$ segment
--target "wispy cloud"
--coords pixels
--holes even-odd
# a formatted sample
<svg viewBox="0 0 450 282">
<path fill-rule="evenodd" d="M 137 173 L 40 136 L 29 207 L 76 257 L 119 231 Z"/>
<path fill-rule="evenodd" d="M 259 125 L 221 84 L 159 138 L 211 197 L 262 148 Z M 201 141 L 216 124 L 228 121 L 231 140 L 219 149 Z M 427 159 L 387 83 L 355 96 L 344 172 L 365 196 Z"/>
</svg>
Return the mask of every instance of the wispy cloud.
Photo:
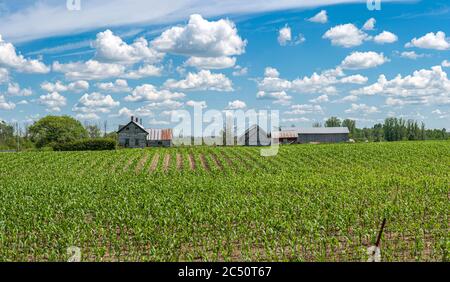
<svg viewBox="0 0 450 282">
<path fill-rule="evenodd" d="M 189 14 L 198 13 L 210 17 L 229 15 L 238 15 L 298 8 L 310 8 L 328 5 L 348 3 L 365 3 L 367 0 L 306 0 L 302 1 L 288 0 L 268 0 L 264 1 L 256 0 L 230 0 L 226 1 L 218 0 L 205 1 L 191 0 L 173 0 L 169 1 L 151 0 L 131 0 L 127 1 L 115 0 L 96 0 L 82 1 L 82 11 L 68 11 L 66 7 L 66 1 L 42 0 L 40 1 L 23 1 L 21 9 L 10 9 L 10 0 L 4 10 L 11 11 L 0 16 L 0 35 L 12 42 L 24 41 L 90 30 L 107 27 L 114 27 L 141 24 L 166 24 L 184 20 Z M 410 0 L 384 0 L 391 2 L 404 2 Z"/>
</svg>

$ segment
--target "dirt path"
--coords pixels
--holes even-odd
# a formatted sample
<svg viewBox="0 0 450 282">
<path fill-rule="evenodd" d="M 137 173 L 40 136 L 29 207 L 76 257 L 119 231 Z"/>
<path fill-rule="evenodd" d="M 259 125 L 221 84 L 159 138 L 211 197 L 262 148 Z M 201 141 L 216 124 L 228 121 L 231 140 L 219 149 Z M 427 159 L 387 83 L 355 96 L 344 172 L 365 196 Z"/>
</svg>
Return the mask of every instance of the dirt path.
<svg viewBox="0 0 450 282">
<path fill-rule="evenodd" d="M 131 157 L 128 161 L 123 168 L 124 173 L 125 172 L 128 171 L 129 168 L 133 162 L 136 158 L 137 157 Z"/>
<path fill-rule="evenodd" d="M 205 170 L 209 172 L 210 170 L 210 168 L 205 156 L 203 155 L 205 154 L 199 154 L 199 157 L 202 165 Z"/>
<path fill-rule="evenodd" d="M 232 161 L 227 154 L 223 151 L 221 153 L 226 162 L 227 162 L 228 166 L 230 166 L 231 169 L 232 167 L 233 169 L 234 165 Z"/>
<path fill-rule="evenodd" d="M 176 161 L 177 165 L 176 166 L 178 171 L 181 171 L 183 168 L 183 159 L 181 154 L 179 153 L 177 153 L 176 156 Z"/>
<path fill-rule="evenodd" d="M 118 164 L 122 163 L 124 158 L 123 156 L 119 156 L 117 160 L 117 162 L 116 160 L 110 169 L 112 172 L 116 172 L 118 165 Z"/>
<path fill-rule="evenodd" d="M 165 156 L 163 162 L 163 169 L 166 174 L 168 172 L 171 158 L 170 154 L 165 154 Z"/>
<path fill-rule="evenodd" d="M 136 167 L 136 173 L 139 173 L 143 168 L 147 162 L 149 156 L 148 152 L 145 152 L 144 157 L 141 159 Z"/>
<path fill-rule="evenodd" d="M 150 166 L 150 172 L 152 172 L 156 170 L 159 160 L 159 153 L 155 153 L 154 158 L 153 156 L 152 162 Z"/>
<path fill-rule="evenodd" d="M 189 162 L 190 168 L 191 170 L 195 170 L 196 169 L 196 165 L 194 157 L 192 153 L 190 153 L 189 156 Z"/>
<path fill-rule="evenodd" d="M 251 165 L 238 153 L 235 151 L 231 151 L 231 153 L 232 157 L 240 164 L 235 166 L 237 169 L 240 166 L 242 166 L 248 169 L 251 169 Z"/>
<path fill-rule="evenodd" d="M 215 153 L 211 152 L 210 154 L 216 166 L 222 171 L 224 170 L 224 168 L 222 164 Z"/>
</svg>

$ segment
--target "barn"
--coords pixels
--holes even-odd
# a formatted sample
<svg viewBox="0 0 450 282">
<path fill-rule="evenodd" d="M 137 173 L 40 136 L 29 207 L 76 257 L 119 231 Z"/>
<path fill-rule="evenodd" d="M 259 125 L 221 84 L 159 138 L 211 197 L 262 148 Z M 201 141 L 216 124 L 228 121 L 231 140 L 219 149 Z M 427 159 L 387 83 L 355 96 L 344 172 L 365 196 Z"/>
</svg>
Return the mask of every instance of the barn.
<svg viewBox="0 0 450 282">
<path fill-rule="evenodd" d="M 298 135 L 297 143 L 301 144 L 308 143 L 332 143 L 349 142 L 349 131 L 347 127 L 326 127 L 324 128 L 305 128 L 301 129 Z"/>
<path fill-rule="evenodd" d="M 270 145 L 271 141 L 266 131 L 259 126 L 257 125 L 253 125 L 247 129 L 238 139 L 238 143 L 239 145 L 252 146 L 266 146 Z"/>
<path fill-rule="evenodd" d="M 290 128 L 283 128 L 277 132 L 273 132 L 273 138 L 277 138 L 280 144 L 294 144 L 317 143 L 330 143 L 349 142 L 349 131 L 347 127 L 336 127 L 314 128 L 298 128 L 292 127 Z"/>
</svg>

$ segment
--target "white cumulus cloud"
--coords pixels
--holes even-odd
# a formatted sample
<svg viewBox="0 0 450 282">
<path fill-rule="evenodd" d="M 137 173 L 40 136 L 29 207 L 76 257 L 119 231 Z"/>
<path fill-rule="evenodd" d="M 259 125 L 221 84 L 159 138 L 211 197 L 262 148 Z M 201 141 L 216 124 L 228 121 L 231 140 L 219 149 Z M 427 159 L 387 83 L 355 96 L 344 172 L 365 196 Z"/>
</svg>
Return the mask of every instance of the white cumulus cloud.
<svg viewBox="0 0 450 282">
<path fill-rule="evenodd" d="M 365 40 L 369 40 L 370 38 L 366 33 L 360 30 L 354 25 L 349 23 L 350 24 L 346 24 L 340 25 L 333 27 L 326 32 L 323 36 L 324 39 L 329 39 L 333 45 L 339 46 L 347 48 L 358 46 L 362 44 Z"/>
<path fill-rule="evenodd" d="M 365 23 L 362 28 L 364 30 L 373 30 L 375 28 L 376 20 L 373 18 L 369 18 L 371 19 L 368 19 Z"/>
<path fill-rule="evenodd" d="M 327 11 L 325 10 L 321 10 L 319 13 L 312 17 L 308 19 L 308 21 L 317 23 L 321 23 L 323 24 L 328 22 L 328 18 Z"/>
<path fill-rule="evenodd" d="M 126 43 L 118 36 L 114 35 L 110 29 L 97 34 L 96 42 L 95 40 L 92 45 L 96 50 L 97 59 L 100 60 L 115 63 L 119 63 L 132 64 L 140 61 L 144 61 L 148 63 L 152 63 L 159 62 L 165 55 L 149 47 L 149 44 L 145 38 L 137 38 L 130 46 Z"/>
<path fill-rule="evenodd" d="M 37 101 L 37 103 L 46 107 L 47 111 L 54 112 L 60 112 L 62 107 L 66 106 L 67 102 L 67 99 L 63 96 L 61 95 L 57 92 L 53 92 L 45 95 L 41 95 Z"/>
<path fill-rule="evenodd" d="M 234 101 L 229 102 L 227 107 L 226 109 L 230 110 L 234 110 L 243 109 L 247 107 L 246 103 L 242 101 L 238 100 L 234 100 Z"/>
<path fill-rule="evenodd" d="M 286 25 L 286 26 L 280 29 L 279 32 L 278 37 L 277 39 L 280 45 L 283 46 L 288 45 L 286 44 L 292 40 L 292 34 L 291 29 L 290 27 Z"/>
<path fill-rule="evenodd" d="M 122 77 L 129 79 L 139 79 L 147 77 L 157 77 L 162 75 L 163 67 L 161 67 L 149 64 L 146 64 L 134 70 L 128 70 Z"/>
<path fill-rule="evenodd" d="M 194 67 L 201 69 L 221 69 L 230 68 L 234 66 L 236 62 L 236 58 L 232 57 L 229 57 L 223 56 L 221 57 L 190 57 L 184 64 L 185 66 Z"/>
<path fill-rule="evenodd" d="M 360 113 L 364 115 L 372 114 L 374 113 L 378 113 L 379 111 L 377 107 L 373 106 L 369 106 L 365 104 L 355 104 L 353 103 L 349 109 L 345 110 L 345 113 Z"/>
<path fill-rule="evenodd" d="M 341 64 L 342 68 L 347 69 L 364 69 L 373 68 L 381 65 L 389 61 L 389 59 L 385 57 L 383 53 L 378 53 L 371 51 L 367 52 L 354 52 L 349 55 L 343 60 Z"/>
<path fill-rule="evenodd" d="M 445 60 L 440 64 L 444 67 L 450 67 L 450 61 L 446 60 Z"/>
<path fill-rule="evenodd" d="M 398 40 L 398 36 L 393 33 L 388 31 L 384 31 L 374 37 L 374 42 L 378 44 L 394 43 L 395 42 Z"/>
<path fill-rule="evenodd" d="M 418 54 L 414 51 L 403 51 L 405 52 L 401 52 L 400 55 L 403 59 L 404 58 L 415 60 L 417 59 L 426 56 L 423 54 Z"/>
<path fill-rule="evenodd" d="M 190 100 L 185 103 L 185 104 L 190 107 L 195 107 L 197 106 L 203 109 L 208 107 L 207 106 L 207 105 L 206 101 L 196 101 Z"/>
<path fill-rule="evenodd" d="M 165 31 L 158 37 L 152 41 L 152 45 L 158 50 L 162 52 L 201 57 L 217 57 L 239 55 L 245 52 L 246 41 L 241 38 L 234 23 L 226 19 L 221 19 L 217 21 L 208 21 L 198 14 L 194 14 L 190 16 L 189 21 L 186 26 L 175 26 Z"/>
<path fill-rule="evenodd" d="M 31 89 L 32 88 L 27 88 L 23 89 L 18 83 L 9 83 L 8 86 L 6 93 L 11 96 L 31 96 L 33 93 Z"/>
<path fill-rule="evenodd" d="M 79 80 L 79 81 L 72 82 L 67 85 L 66 85 L 60 81 L 57 81 L 53 83 L 51 82 L 45 82 L 41 83 L 40 88 L 49 93 L 56 92 L 60 93 L 61 92 L 72 91 L 77 92 L 86 91 L 90 88 L 89 82 L 83 80 Z"/>
<path fill-rule="evenodd" d="M 169 79 L 164 83 L 164 87 L 171 89 L 175 89 L 191 91 L 200 91 L 204 90 L 223 91 L 227 92 L 229 91 L 233 91 L 233 86 L 232 81 L 223 74 L 219 73 L 212 73 L 208 70 L 202 70 L 197 73 L 188 73 L 185 79 L 177 81 L 173 79 Z"/>
<path fill-rule="evenodd" d="M 132 91 L 131 95 L 125 96 L 125 101 L 131 102 L 152 101 L 163 101 L 183 98 L 186 96 L 182 93 L 174 92 L 164 89 L 159 91 L 154 85 L 148 84 L 144 84 L 137 87 Z"/>
<path fill-rule="evenodd" d="M 113 93 L 122 92 L 127 92 L 131 91 L 131 89 L 128 85 L 128 83 L 126 80 L 122 79 L 118 79 L 113 82 L 97 83 L 96 85 L 98 89 L 108 92 L 115 92 Z"/>
<path fill-rule="evenodd" d="M 442 104 L 450 104 L 450 82 L 447 77 L 447 73 L 444 72 L 441 66 L 435 66 L 430 69 L 423 69 L 415 71 L 410 75 L 404 77 L 399 74 L 395 78 L 388 80 L 385 75 L 380 75 L 377 82 L 365 87 L 351 91 L 351 95 L 382 95 L 389 96 L 388 105 L 398 104 L 396 105 L 415 104 L 423 105 Z"/>
<path fill-rule="evenodd" d="M 13 44 L 4 41 L 0 34 L 0 67 L 4 67 L 11 68 L 19 72 L 30 73 L 39 73 L 44 74 L 49 72 L 50 68 L 38 60 L 28 59 L 24 58 L 24 56 L 20 54 L 17 54 L 16 50 Z"/>
<path fill-rule="evenodd" d="M 64 73 L 66 78 L 70 80 L 100 80 L 114 77 L 118 77 L 124 74 L 125 68 L 123 65 L 110 63 L 102 63 L 98 61 L 94 60 L 89 60 L 85 62 L 75 62 L 64 64 L 57 62 L 59 61 L 54 62 L 52 67 L 54 72 L 59 72 Z"/>
<path fill-rule="evenodd" d="M 447 38 L 445 33 L 441 31 L 439 31 L 436 33 L 431 32 L 419 38 L 413 38 L 410 42 L 405 45 L 407 47 L 414 47 L 426 49 L 442 50 L 446 50 L 450 49 L 450 40 Z"/>
<path fill-rule="evenodd" d="M 11 110 L 15 109 L 16 105 L 12 102 L 10 102 L 6 101 L 6 98 L 2 95 L 0 95 L 0 110 Z"/>
<path fill-rule="evenodd" d="M 109 95 L 104 95 L 98 92 L 94 92 L 90 94 L 84 94 L 74 106 L 71 111 L 84 114 L 95 113 L 110 113 L 111 109 L 120 105 L 120 102 L 116 101 Z"/>
</svg>

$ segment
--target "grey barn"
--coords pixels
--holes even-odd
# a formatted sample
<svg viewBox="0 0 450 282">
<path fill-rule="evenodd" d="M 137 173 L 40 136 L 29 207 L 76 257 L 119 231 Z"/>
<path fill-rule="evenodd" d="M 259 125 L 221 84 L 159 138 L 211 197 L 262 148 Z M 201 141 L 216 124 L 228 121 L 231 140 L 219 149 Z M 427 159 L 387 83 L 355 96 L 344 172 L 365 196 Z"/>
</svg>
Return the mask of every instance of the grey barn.
<svg viewBox="0 0 450 282">
<path fill-rule="evenodd" d="M 332 127 L 328 128 L 302 128 L 298 134 L 297 143 L 301 144 L 304 143 L 332 143 L 349 142 L 349 131 L 347 127 Z"/>
<path fill-rule="evenodd" d="M 349 142 L 349 131 L 347 127 L 326 127 L 324 128 L 286 128 L 282 129 L 278 132 L 275 132 L 274 137 L 279 138 L 280 144 L 293 143 L 301 144 L 310 143 L 332 143 Z"/>
</svg>

